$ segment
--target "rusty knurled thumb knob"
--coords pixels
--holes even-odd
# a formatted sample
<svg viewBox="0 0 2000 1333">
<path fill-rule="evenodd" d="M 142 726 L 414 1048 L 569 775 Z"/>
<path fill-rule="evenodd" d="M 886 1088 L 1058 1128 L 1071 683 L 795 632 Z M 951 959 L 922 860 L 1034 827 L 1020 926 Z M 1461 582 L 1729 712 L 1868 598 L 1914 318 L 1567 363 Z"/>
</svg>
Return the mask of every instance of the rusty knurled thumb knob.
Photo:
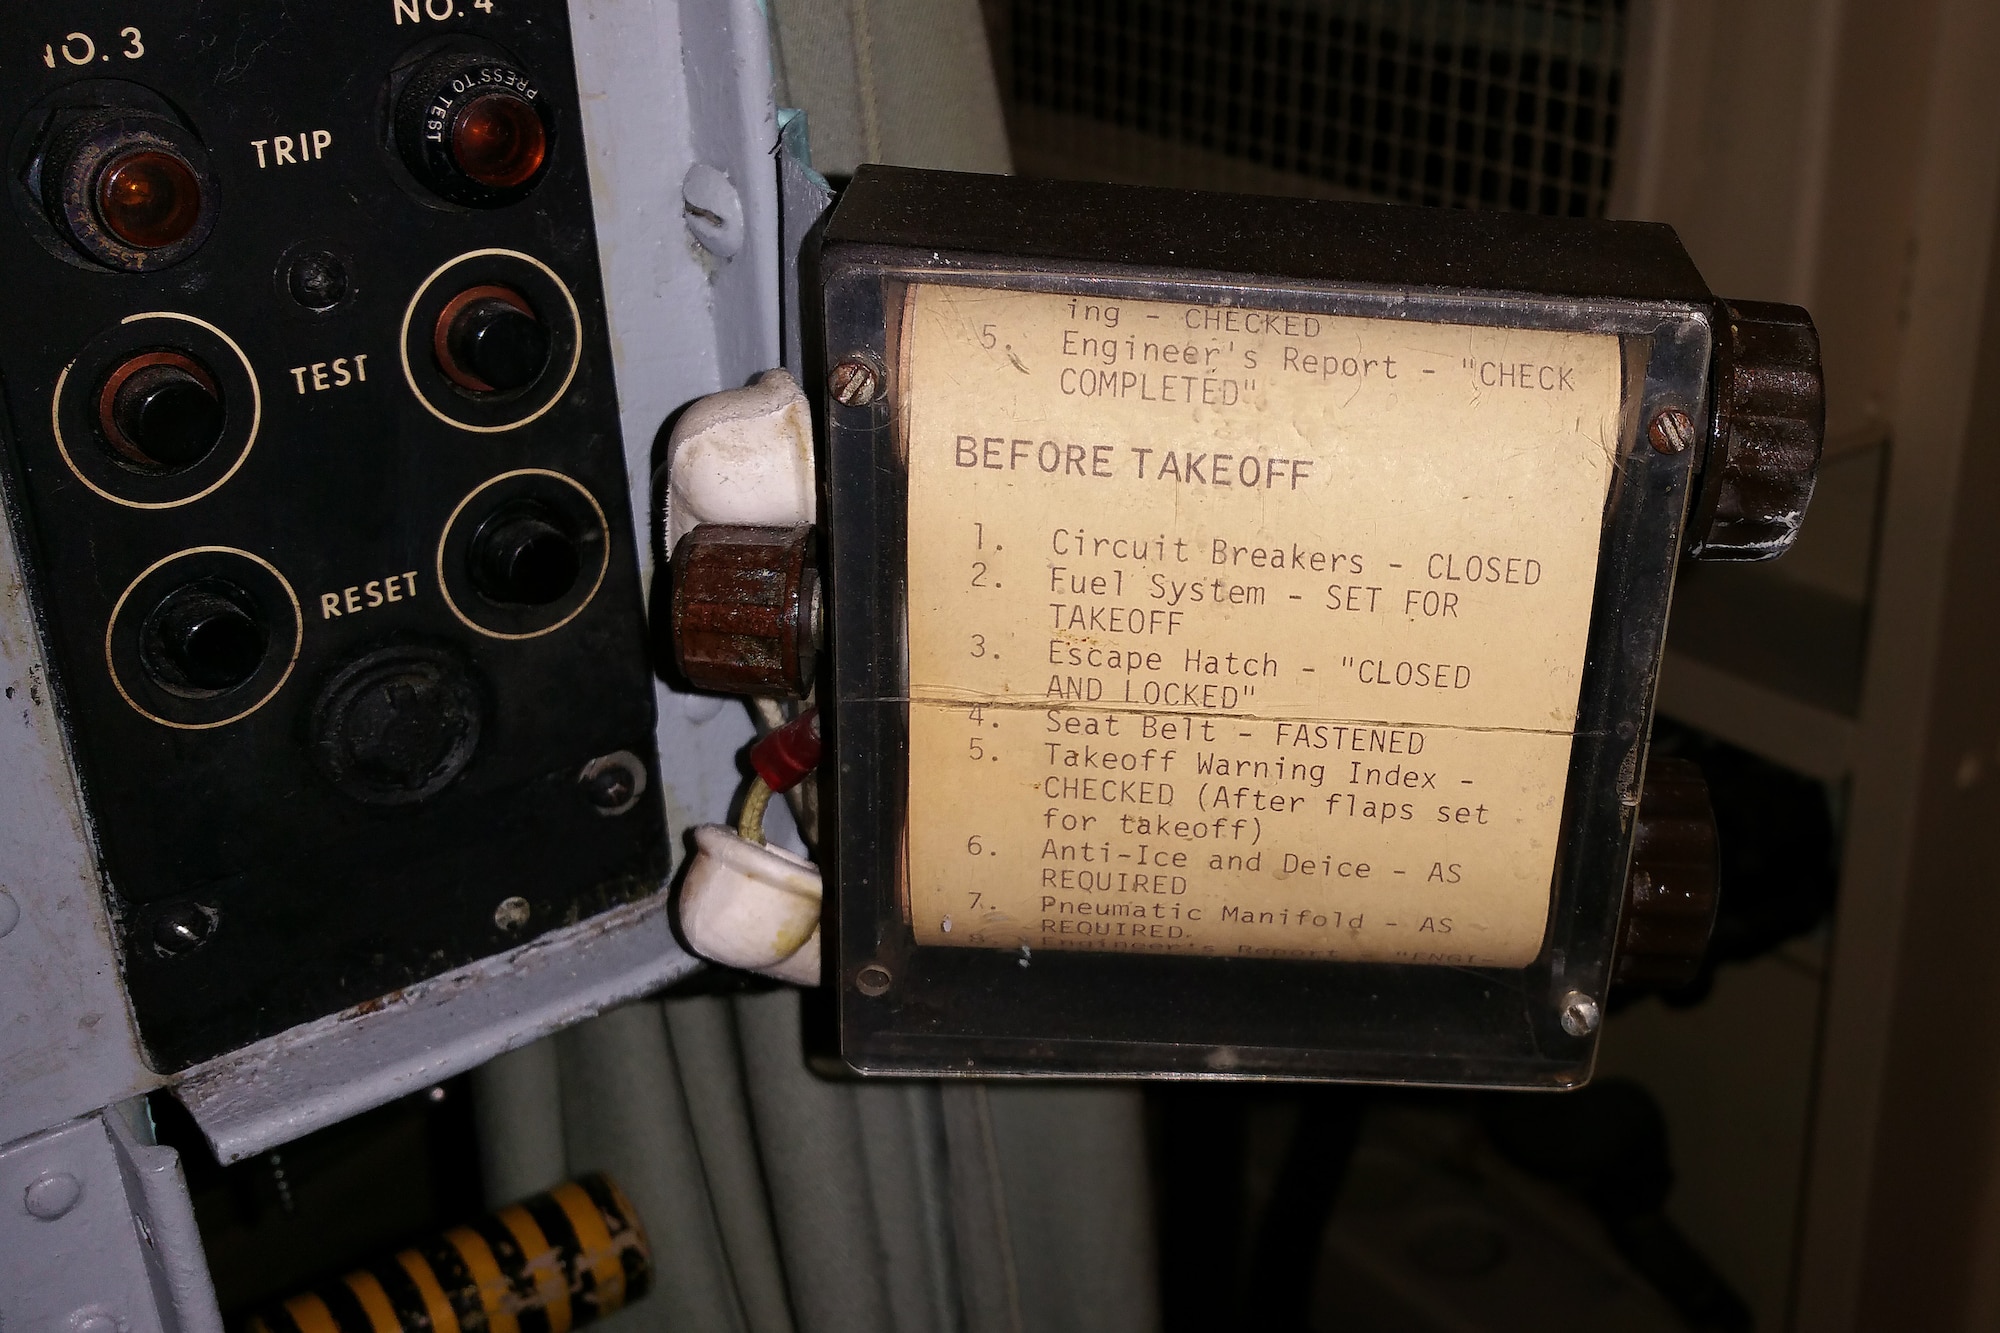
<svg viewBox="0 0 2000 1333">
<path fill-rule="evenodd" d="M 1714 408 L 1700 487 L 1689 529 L 1688 555 L 1709 561 L 1759 561 L 1781 556 L 1794 541 L 1813 493 L 1824 435 L 1824 389 L 1817 334 L 1808 312 L 1795 306 L 1743 301 L 1723 301 L 1727 323 L 1718 328 L 1714 362 Z"/>
<path fill-rule="evenodd" d="M 684 535 L 673 551 L 671 618 L 676 660 L 687 681 L 700 690 L 759 696 L 803 697 L 812 686 L 820 596 L 812 527 L 701 524 Z"/>
<path fill-rule="evenodd" d="M 1709 791 L 1698 766 L 1686 759 L 1660 757 L 1649 759 L 1635 824 L 1633 854 L 1626 884 L 1615 958 L 1614 981 L 1620 984 L 1672 988 L 1695 979 L 1715 925 L 1719 896 L 1718 840 Z"/>
</svg>

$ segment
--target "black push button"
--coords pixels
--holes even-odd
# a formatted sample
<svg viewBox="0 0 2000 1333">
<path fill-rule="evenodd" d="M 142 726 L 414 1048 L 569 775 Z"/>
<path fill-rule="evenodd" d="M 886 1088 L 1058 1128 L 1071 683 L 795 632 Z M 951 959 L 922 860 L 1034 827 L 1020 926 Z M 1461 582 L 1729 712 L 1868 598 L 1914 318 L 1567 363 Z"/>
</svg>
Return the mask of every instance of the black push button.
<svg viewBox="0 0 2000 1333">
<path fill-rule="evenodd" d="M 241 686 L 258 672 L 269 646 L 269 632 L 258 618 L 247 593 L 219 579 L 204 579 L 173 590 L 155 608 L 142 631 L 141 656 L 151 676 L 166 689 L 185 695 L 210 696 Z"/>
<path fill-rule="evenodd" d="M 202 461 L 220 441 L 224 426 L 224 408 L 216 381 L 200 363 L 181 353 L 154 352 L 132 357 L 108 376 L 99 400 L 100 429 L 115 451 L 128 461 L 149 469 L 179 471 Z"/>
<path fill-rule="evenodd" d="M 546 507 L 531 502 L 502 508 L 478 529 L 470 546 L 470 573 L 474 584 L 483 596 L 500 605 L 545 606 L 562 599 L 574 586 L 582 566 L 576 541 L 564 528 L 558 515 Z"/>
<path fill-rule="evenodd" d="M 469 302 L 455 318 L 448 334 L 456 362 L 475 378 L 490 387 L 488 391 L 507 392 L 527 387 L 539 377 L 548 361 L 551 340 L 547 329 L 528 311 L 507 299 L 490 297 Z"/>
<path fill-rule="evenodd" d="M 548 365 L 552 341 L 549 330 L 520 293 L 508 287 L 490 284 L 470 288 L 450 300 L 439 313 L 432 342 L 439 369 L 458 387 L 474 394 L 497 394 L 524 390 L 536 382 Z"/>
</svg>

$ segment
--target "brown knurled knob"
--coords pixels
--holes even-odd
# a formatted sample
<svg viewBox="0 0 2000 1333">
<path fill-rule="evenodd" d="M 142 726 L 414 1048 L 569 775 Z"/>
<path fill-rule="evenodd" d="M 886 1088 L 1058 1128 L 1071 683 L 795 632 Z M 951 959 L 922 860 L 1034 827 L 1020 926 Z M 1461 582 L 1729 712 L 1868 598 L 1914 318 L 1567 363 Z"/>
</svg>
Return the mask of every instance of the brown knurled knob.
<svg viewBox="0 0 2000 1333">
<path fill-rule="evenodd" d="M 1790 305 L 1724 300 L 1721 312 L 1728 322 L 1718 329 L 1714 363 L 1714 407 L 1700 489 L 1689 528 L 1688 555 L 1708 561 L 1759 561 L 1781 556 L 1794 541 L 1813 493 L 1824 436 L 1824 389 L 1817 333 L 1807 311 Z"/>
<path fill-rule="evenodd" d="M 802 697 L 811 689 L 819 612 L 819 588 L 811 527 L 700 524 L 686 534 L 673 551 L 671 612 L 675 655 L 682 674 L 699 690 L 759 696 Z"/>
<path fill-rule="evenodd" d="M 1649 759 L 1634 831 L 1634 842 L 1618 936 L 1613 980 L 1621 984 L 1669 988 L 1686 984 L 1697 975 L 1715 924 L 1719 898 L 1718 837 L 1708 788 L 1699 768 L 1686 759 L 1658 757 Z"/>
</svg>

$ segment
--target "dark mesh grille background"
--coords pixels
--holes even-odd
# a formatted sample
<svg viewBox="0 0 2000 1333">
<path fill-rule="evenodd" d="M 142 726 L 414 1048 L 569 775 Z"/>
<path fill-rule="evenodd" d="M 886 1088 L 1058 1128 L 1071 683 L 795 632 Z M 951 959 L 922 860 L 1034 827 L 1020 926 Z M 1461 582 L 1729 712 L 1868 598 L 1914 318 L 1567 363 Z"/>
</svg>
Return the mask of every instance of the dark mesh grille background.
<svg viewBox="0 0 2000 1333">
<path fill-rule="evenodd" d="M 1625 12 L 1624 0 L 1312 0 L 994 0 L 990 7 L 996 57 L 1022 170 L 1148 182 L 1281 189 L 1370 199 L 1601 217 L 1613 170 Z"/>
</svg>

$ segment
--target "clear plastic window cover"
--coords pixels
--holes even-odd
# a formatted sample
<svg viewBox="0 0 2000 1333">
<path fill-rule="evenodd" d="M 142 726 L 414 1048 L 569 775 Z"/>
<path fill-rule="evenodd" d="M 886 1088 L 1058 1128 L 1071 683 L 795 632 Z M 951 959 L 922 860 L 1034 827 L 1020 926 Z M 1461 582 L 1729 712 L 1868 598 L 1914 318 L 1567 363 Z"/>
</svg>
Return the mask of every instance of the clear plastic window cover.
<svg viewBox="0 0 2000 1333">
<path fill-rule="evenodd" d="M 828 402 L 824 474 L 830 677 L 821 687 L 832 770 L 826 776 L 823 864 L 828 880 L 841 1057 L 868 1074 L 1278 1078 L 1554 1089 L 1588 1081 L 1597 1035 L 1570 1036 L 1560 1022 L 1565 996 L 1606 997 L 1671 591 L 1700 450 L 1666 456 L 1649 447 L 1644 424 L 1670 408 L 1706 420 L 1712 308 L 1679 302 L 1532 298 L 1502 293 L 1244 281 L 1240 276 L 1005 261 L 880 247 L 840 246 L 822 258 L 820 335 L 828 363 L 865 351 L 887 368 L 886 391 L 865 407 Z M 1602 333 L 1620 337 L 1624 375 L 1619 454 L 1607 500 L 1547 931 L 1540 956 L 1522 969 L 1074 952 L 1016 955 L 995 950 L 918 947 L 907 920 L 905 842 L 909 685 L 905 577 L 907 476 L 897 423 L 900 308 L 906 289 L 920 282 L 1398 320 Z"/>
</svg>

